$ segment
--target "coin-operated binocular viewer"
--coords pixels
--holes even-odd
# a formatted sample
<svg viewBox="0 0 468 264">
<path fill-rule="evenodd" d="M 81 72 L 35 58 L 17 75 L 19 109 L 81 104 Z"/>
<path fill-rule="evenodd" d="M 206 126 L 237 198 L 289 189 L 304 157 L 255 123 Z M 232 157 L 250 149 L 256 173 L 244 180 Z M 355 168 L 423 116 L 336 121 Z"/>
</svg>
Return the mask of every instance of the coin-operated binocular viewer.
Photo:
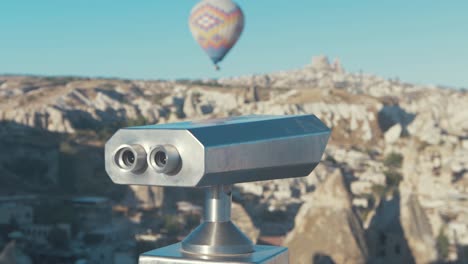
<svg viewBox="0 0 468 264">
<path fill-rule="evenodd" d="M 132 127 L 121 129 L 105 144 L 105 163 L 107 172 L 115 183 L 133 185 L 148 185 L 182 187 L 203 187 L 206 191 L 204 218 L 202 224 L 189 234 L 182 242 L 144 253 L 139 258 L 139 264 L 174 264 L 229 263 L 233 264 L 254 263 L 270 263 L 281 264 L 288 263 L 288 249 L 281 247 L 254 245 L 231 221 L 231 185 L 237 183 L 306 176 L 318 165 L 330 135 L 330 130 L 314 115 L 297 115 L 295 116 L 245 116 L 202 121 Z"/>
</svg>

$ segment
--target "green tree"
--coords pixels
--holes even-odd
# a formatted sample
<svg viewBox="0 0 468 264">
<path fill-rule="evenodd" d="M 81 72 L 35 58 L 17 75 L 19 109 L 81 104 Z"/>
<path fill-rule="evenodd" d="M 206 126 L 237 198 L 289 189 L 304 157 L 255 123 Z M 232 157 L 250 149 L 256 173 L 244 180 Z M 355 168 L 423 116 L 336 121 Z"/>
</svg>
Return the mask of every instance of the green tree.
<svg viewBox="0 0 468 264">
<path fill-rule="evenodd" d="M 401 168 L 403 160 L 403 156 L 401 154 L 392 152 L 385 157 L 384 161 L 384 165 L 391 168 Z"/>
<path fill-rule="evenodd" d="M 436 247 L 440 257 L 442 260 L 447 258 L 448 257 L 449 249 L 449 241 L 447 237 L 443 231 L 443 229 L 441 229 L 436 239 Z"/>
<path fill-rule="evenodd" d="M 386 183 L 388 188 L 392 188 L 400 186 L 399 185 L 399 184 L 403 178 L 401 174 L 398 172 L 394 170 L 387 170 L 389 171 L 385 171 L 384 174 L 386 177 Z"/>
<path fill-rule="evenodd" d="M 173 236 L 178 235 L 181 230 L 180 225 L 177 219 L 177 216 L 173 215 L 167 215 L 165 216 L 164 217 L 164 222 L 163 226 L 166 231 L 167 231 L 168 235 L 172 235 Z"/>
</svg>

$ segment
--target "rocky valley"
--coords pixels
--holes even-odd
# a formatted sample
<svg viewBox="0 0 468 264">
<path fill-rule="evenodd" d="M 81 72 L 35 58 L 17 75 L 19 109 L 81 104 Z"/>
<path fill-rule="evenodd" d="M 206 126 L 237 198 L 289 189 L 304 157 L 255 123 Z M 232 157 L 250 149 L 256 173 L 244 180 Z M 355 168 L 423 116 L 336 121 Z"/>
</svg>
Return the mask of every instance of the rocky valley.
<svg viewBox="0 0 468 264">
<path fill-rule="evenodd" d="M 53 199 L 72 200 L 79 196 L 94 197 L 93 203 L 102 203 L 96 197 L 107 198 L 112 208 L 112 225 L 132 232 L 120 236 L 138 241 L 153 241 L 147 246 L 123 245 L 121 239 L 114 237 L 113 260 L 118 252 L 131 252 L 135 255 L 145 249 L 168 244 L 183 236 L 198 221 L 202 192 L 156 187 L 114 185 L 104 171 L 103 148 L 105 142 L 119 127 L 252 114 L 285 115 L 290 114 L 314 114 L 332 129 L 332 136 L 321 163 L 310 176 L 302 178 L 238 184 L 234 193 L 236 223 L 254 240 L 264 244 L 284 245 L 290 248 L 290 263 L 468 263 L 468 94 L 466 90 L 412 84 L 396 79 L 388 79 L 368 74 L 347 72 L 338 60 L 332 63 L 325 56 L 317 56 L 303 68 L 268 74 L 211 80 L 186 80 L 164 81 L 68 77 L 0 76 L 0 222 L 11 229 L 0 229 L 0 247 L 12 239 L 11 219 L 1 216 L 12 203 L 26 206 L 16 198 L 31 195 L 47 200 Z M 25 225 L 37 224 L 40 214 L 34 211 L 35 221 L 24 221 Z M 165 230 L 166 239 L 159 239 L 160 228 Z M 164 219 L 162 225 L 156 225 L 152 218 Z M 87 235 L 85 231 L 80 230 L 69 236 Z M 174 224 L 186 226 L 187 230 L 173 228 Z M 118 263 L 113 262 L 87 260 L 91 263 Z M 22 249 L 25 258 L 32 250 Z M 181 219 L 177 212 L 189 212 Z M 49 220 L 53 225 L 66 220 L 57 221 Z"/>
</svg>

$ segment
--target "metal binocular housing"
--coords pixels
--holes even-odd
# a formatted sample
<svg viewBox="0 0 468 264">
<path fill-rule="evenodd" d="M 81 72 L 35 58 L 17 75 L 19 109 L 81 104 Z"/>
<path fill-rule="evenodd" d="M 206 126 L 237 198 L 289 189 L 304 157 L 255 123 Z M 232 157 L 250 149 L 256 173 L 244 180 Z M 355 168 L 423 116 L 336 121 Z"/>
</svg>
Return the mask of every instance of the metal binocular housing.
<svg viewBox="0 0 468 264">
<path fill-rule="evenodd" d="M 106 170 L 113 182 L 118 184 L 167 186 L 178 187 L 207 187 L 205 203 L 204 222 L 180 243 L 167 247 L 148 252 L 140 256 L 140 263 L 287 263 L 287 249 L 279 247 L 256 246 L 230 221 L 231 199 L 231 185 L 237 183 L 307 176 L 315 168 L 320 161 L 331 132 L 315 115 L 263 116 L 253 115 L 206 120 L 123 128 L 116 132 L 105 146 L 105 164 Z"/>
<path fill-rule="evenodd" d="M 105 160 L 106 170 L 113 182 L 118 184 L 187 187 L 197 187 L 305 176 L 309 174 L 320 161 L 331 131 L 314 115 L 301 115 L 299 116 L 246 116 L 202 121 L 132 127 L 121 129 L 105 144 Z"/>
</svg>

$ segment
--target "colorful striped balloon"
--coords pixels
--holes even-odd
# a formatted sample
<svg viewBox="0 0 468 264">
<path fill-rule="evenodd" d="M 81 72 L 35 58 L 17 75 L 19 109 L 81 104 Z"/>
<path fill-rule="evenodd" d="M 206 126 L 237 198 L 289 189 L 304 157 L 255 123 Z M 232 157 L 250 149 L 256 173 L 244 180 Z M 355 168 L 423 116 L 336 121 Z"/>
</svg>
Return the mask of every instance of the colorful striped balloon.
<svg viewBox="0 0 468 264">
<path fill-rule="evenodd" d="M 244 28 L 244 16 L 242 11 L 239 6 L 230 0 L 203 0 L 194 7 L 191 12 L 189 22 L 190 29 L 194 38 L 202 48 L 208 55 L 215 65 L 217 69 L 219 69 L 217 65 L 225 56 L 238 40 Z"/>
</svg>

